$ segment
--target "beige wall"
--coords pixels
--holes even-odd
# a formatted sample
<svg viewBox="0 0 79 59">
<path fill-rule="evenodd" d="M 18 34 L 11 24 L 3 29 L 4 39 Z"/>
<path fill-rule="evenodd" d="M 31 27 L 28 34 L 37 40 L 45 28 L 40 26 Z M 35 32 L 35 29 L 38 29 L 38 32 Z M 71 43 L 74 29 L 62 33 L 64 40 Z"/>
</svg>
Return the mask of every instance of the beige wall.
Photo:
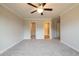
<svg viewBox="0 0 79 59">
<path fill-rule="evenodd" d="M 67 13 L 61 14 L 61 26 L 60 24 L 61 28 L 61 42 L 62 42 L 67 45 L 76 50 L 79 51 L 79 5 L 76 6 L 75 5 L 72 9 L 68 9 L 70 10 L 66 12 Z"/>
<path fill-rule="evenodd" d="M 31 34 L 30 22 L 29 20 L 25 20 L 24 23 L 25 23 L 24 28 L 24 39 L 32 39 L 30 38 L 31 36 L 30 32 Z"/>
<path fill-rule="evenodd" d="M 18 42 L 22 40 L 23 40 L 24 32 L 23 34 L 24 27 L 23 29 L 24 24 L 23 26 L 23 20 L 19 18 L 16 16 L 14 16 L 16 15 L 12 13 L 5 9 L 4 7 L 0 6 L 0 53 L 4 52 L 4 51 L 12 46 Z"/>
</svg>

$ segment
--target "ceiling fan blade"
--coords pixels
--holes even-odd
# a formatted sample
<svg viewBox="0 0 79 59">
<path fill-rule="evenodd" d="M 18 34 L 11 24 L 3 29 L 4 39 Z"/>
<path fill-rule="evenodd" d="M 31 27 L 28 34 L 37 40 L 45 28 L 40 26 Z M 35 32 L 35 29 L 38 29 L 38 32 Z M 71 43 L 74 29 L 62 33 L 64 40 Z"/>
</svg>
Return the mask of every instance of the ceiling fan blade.
<svg viewBox="0 0 79 59">
<path fill-rule="evenodd" d="M 40 14 L 43 15 L 43 13 Z"/>
<path fill-rule="evenodd" d="M 52 11 L 54 9 L 50 8 L 44 8 L 45 11 Z"/>
<path fill-rule="evenodd" d="M 46 4 L 47 3 L 42 3 L 43 8 Z"/>
<path fill-rule="evenodd" d="M 37 11 L 38 10 L 35 10 L 31 12 L 31 14 Z"/>
<path fill-rule="evenodd" d="M 27 4 L 36 8 L 38 7 L 30 3 L 27 3 Z"/>
</svg>

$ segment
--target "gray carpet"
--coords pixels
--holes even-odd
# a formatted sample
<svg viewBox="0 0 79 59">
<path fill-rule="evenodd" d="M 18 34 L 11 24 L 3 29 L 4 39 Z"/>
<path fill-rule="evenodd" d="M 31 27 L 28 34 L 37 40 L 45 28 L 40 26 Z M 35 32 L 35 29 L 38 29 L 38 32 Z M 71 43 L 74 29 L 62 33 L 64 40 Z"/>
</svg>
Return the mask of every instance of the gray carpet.
<svg viewBox="0 0 79 59">
<path fill-rule="evenodd" d="M 56 39 L 57 40 L 54 39 L 49 41 L 43 40 L 24 40 L 22 41 L 18 44 L 13 47 L 2 54 L 0 55 L 3 56 L 79 56 L 79 52 L 76 52 L 76 51 L 61 43 L 60 42 L 60 41 Z"/>
</svg>

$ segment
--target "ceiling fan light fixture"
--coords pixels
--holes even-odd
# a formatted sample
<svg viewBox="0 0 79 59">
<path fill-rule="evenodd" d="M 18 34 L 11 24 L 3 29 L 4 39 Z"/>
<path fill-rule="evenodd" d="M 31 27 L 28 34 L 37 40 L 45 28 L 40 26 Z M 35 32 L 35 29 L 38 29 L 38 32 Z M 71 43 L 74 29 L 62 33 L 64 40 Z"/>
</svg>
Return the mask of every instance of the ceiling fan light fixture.
<svg viewBox="0 0 79 59">
<path fill-rule="evenodd" d="M 35 8 L 35 10 L 31 12 L 31 14 L 37 12 L 41 14 L 42 15 L 43 15 L 43 11 L 52 11 L 54 9 L 50 8 L 45 8 L 43 7 L 47 4 L 45 3 L 39 3 L 39 5 L 37 6 L 31 3 L 26 3 L 29 5 Z"/>
<path fill-rule="evenodd" d="M 42 8 L 38 8 L 37 11 L 38 13 L 42 13 L 43 11 L 43 9 Z"/>
<path fill-rule="evenodd" d="M 37 10 L 38 13 L 42 13 L 43 12 L 43 8 L 42 5 L 38 7 Z"/>
</svg>

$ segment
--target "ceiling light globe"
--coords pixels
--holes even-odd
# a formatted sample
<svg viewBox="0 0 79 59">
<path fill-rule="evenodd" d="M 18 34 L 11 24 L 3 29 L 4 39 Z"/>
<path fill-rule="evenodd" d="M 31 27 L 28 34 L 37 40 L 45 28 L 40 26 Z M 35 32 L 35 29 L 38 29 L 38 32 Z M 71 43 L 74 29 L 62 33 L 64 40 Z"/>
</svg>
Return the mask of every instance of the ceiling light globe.
<svg viewBox="0 0 79 59">
<path fill-rule="evenodd" d="M 38 13 L 42 13 L 43 11 L 43 9 L 39 8 L 37 10 Z"/>
</svg>

